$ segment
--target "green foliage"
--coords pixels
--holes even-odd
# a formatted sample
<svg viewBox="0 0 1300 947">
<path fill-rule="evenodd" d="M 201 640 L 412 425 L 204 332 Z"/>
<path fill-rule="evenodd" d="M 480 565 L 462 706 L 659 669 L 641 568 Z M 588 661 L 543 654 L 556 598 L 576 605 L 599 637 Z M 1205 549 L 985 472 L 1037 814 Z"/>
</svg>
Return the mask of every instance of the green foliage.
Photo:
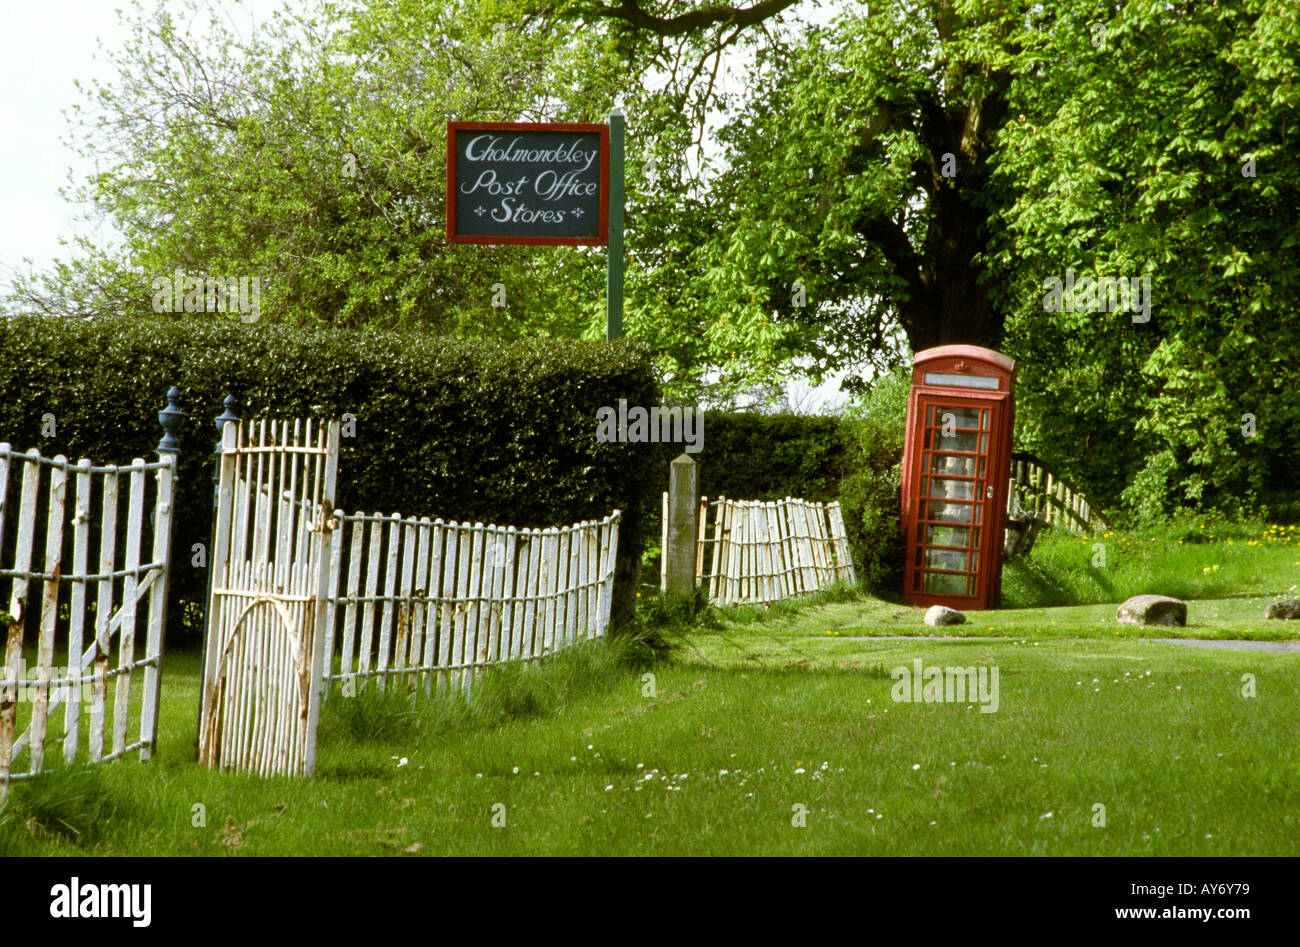
<svg viewBox="0 0 1300 947">
<path fill-rule="evenodd" d="M 1003 564 L 1003 608 L 1031 608 L 1116 603 L 1141 593 L 1164 594 L 1187 600 L 1253 596 L 1294 597 L 1300 552 L 1300 528 L 1244 518 L 1229 522 L 1217 517 L 1178 516 L 1167 524 L 1130 531 L 1112 531 L 1086 536 L 1050 529 L 1039 537 L 1029 557 L 1018 557 Z M 1098 544 L 1104 547 L 1104 566 L 1099 559 Z M 1255 617 L 1262 620 L 1262 604 Z"/>
<path fill-rule="evenodd" d="M 721 628 L 719 610 L 709 602 L 707 586 L 698 586 L 693 597 L 689 598 L 663 593 L 645 595 L 639 603 L 639 613 L 648 628 L 678 634 L 701 627 Z"/>
<path fill-rule="evenodd" d="M 79 240 L 80 256 L 18 281 L 13 310 L 78 315 L 151 312 L 151 279 L 174 274 L 259 277 L 263 319 L 313 325 L 425 328 L 442 334 L 518 338 L 542 332 L 570 337 L 596 334 L 602 324 L 604 261 L 599 251 L 567 247 L 451 246 L 445 242 L 445 126 L 448 119 L 492 121 L 597 121 L 613 103 L 611 58 L 598 31 L 552 25 L 514 0 L 377 0 L 363 4 L 323 0 L 286 4 L 245 35 L 207 0 L 144 6 L 137 0 L 122 16 L 127 42 L 107 58 L 116 75 L 85 87 L 86 102 L 72 111 L 73 144 L 98 170 L 67 194 L 124 235 L 120 249 Z M 491 305 L 496 283 L 505 287 L 505 308 Z M 205 21 L 199 35 L 186 28 L 193 20 Z"/>
<path fill-rule="evenodd" d="M 632 619 L 646 505 L 656 509 L 661 480 L 632 445 L 596 442 L 596 410 L 624 398 L 635 404 L 657 403 L 657 384 L 646 352 L 637 342 L 595 343 L 548 341 L 487 344 L 400 332 L 289 329 L 224 321 L 130 319 L 86 321 L 27 316 L 0 320 L 0 431 L 15 446 L 113 464 L 151 456 L 162 433 L 154 420 L 172 383 L 181 389 L 184 410 L 174 542 L 173 593 L 184 602 L 203 602 L 207 571 L 190 566 L 191 545 L 210 541 L 214 423 L 227 392 L 237 395 L 242 418 L 355 417 L 356 433 L 341 442 L 337 508 L 535 527 L 562 525 L 622 510 L 612 618 L 615 628 Z M 41 437 L 41 418 L 49 412 L 57 419 L 56 438 Z M 168 616 L 174 629 L 184 613 L 174 602 Z"/>
<path fill-rule="evenodd" d="M 711 498 L 722 496 L 738 499 L 772 501 L 790 496 L 811 500 L 828 500 L 838 495 L 840 482 L 848 468 L 847 451 L 837 419 L 831 417 L 710 411 L 705 415 L 703 452 L 698 455 L 701 493 Z"/>
<path fill-rule="evenodd" d="M 1155 520 L 1177 508 L 1238 510 L 1251 493 L 1280 509 L 1295 507 L 1291 473 L 1300 461 L 1296 312 L 1300 297 L 1295 224 L 1300 194 L 1286 145 L 1300 135 L 1297 64 L 1300 60 L 1300 10 L 1264 0 L 1229 0 L 1211 5 L 1138 0 L 1113 11 L 1089 4 L 1057 8 L 1011 33 L 1023 79 L 1012 88 L 1012 117 L 999 137 L 996 180 L 1013 196 L 999 211 L 997 248 L 990 261 L 1008 317 L 1007 351 L 1020 359 L 1020 442 L 1064 474 L 1086 485 L 1103 507 L 1123 505 L 1140 520 Z M 1063 276 L 1068 266 L 1080 275 L 1147 276 L 1153 281 L 1150 322 L 1134 323 L 1129 312 L 1044 313 L 1043 280 Z M 1254 437 L 1242 432 L 1246 413 L 1256 416 Z M 1096 43 L 1095 24 L 1104 24 L 1104 42 Z"/>
<path fill-rule="evenodd" d="M 372 683 L 350 698 L 335 691 L 322 707 L 320 738 L 322 748 L 342 742 L 355 744 L 378 743 L 403 748 L 422 746 L 445 739 L 451 733 L 497 728 L 516 722 L 553 716 L 583 697 L 609 688 L 628 677 L 631 668 L 640 666 L 642 645 L 633 635 L 604 640 L 583 642 L 530 664 L 516 662 L 488 669 L 472 686 L 468 700 L 462 692 L 450 692 L 429 698 L 393 682 L 383 691 Z"/>
<path fill-rule="evenodd" d="M 9 797 L 0 813 L 0 852 L 10 847 L 21 852 L 23 833 L 37 840 L 57 838 L 82 844 L 91 844 L 101 835 L 107 824 L 117 813 L 118 807 L 98 765 L 81 764 L 73 766 L 56 766 L 30 778 L 12 783 Z"/>
<path fill-rule="evenodd" d="M 840 485 L 840 501 L 858 578 L 866 587 L 882 597 L 897 600 L 902 584 L 905 544 L 900 524 L 901 510 L 901 467 L 911 375 L 910 368 L 899 368 L 892 373 L 881 377 L 861 405 L 847 413 L 843 421 L 844 435 L 848 445 L 847 465 L 849 472 Z"/>
</svg>

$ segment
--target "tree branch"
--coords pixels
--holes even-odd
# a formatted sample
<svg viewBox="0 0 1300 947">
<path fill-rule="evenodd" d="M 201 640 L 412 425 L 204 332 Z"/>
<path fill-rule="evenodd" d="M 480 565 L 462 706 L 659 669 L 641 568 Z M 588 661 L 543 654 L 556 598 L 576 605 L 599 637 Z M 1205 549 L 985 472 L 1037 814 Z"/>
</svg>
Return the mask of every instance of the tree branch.
<svg viewBox="0 0 1300 947">
<path fill-rule="evenodd" d="M 644 11 L 640 5 L 640 0 L 621 0 L 616 6 L 598 4 L 589 11 L 596 16 L 621 20 L 634 28 L 651 32 L 661 36 L 676 36 L 717 24 L 733 25 L 741 28 L 761 22 L 794 5 L 799 0 L 761 0 L 753 6 L 739 9 L 726 5 L 713 5 L 672 17 L 658 17 Z"/>
</svg>

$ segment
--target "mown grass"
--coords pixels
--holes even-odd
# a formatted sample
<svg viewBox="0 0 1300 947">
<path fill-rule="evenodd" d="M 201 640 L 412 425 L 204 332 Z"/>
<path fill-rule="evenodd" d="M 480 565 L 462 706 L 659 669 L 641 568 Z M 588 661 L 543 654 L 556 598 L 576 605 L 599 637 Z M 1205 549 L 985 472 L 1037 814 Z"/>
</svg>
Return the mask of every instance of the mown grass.
<svg viewBox="0 0 1300 947">
<path fill-rule="evenodd" d="M 157 757 L 150 761 L 67 768 L 15 784 L 0 817 L 0 854 L 347 855 L 721 855 L 880 854 L 1282 855 L 1300 851 L 1300 749 L 1294 711 L 1300 691 L 1297 655 L 1180 647 L 1139 641 L 1138 637 L 1296 637 L 1297 622 L 1264 622 L 1263 606 L 1280 594 L 1296 546 L 1290 529 L 1282 539 L 1215 535 L 1170 553 L 1179 567 L 1162 566 L 1151 539 L 1107 536 L 1107 584 L 1087 585 L 1092 549 L 1067 537 L 1046 537 L 1035 561 L 1069 597 L 1163 590 L 1189 599 L 1189 628 L 1150 630 L 1115 625 L 1113 603 L 970 612 L 965 626 L 925 628 L 919 610 L 839 587 L 803 602 L 734 609 L 642 599 L 648 626 L 676 633 L 672 658 L 647 669 L 639 646 L 592 643 L 533 667 L 502 668 L 477 682 L 470 697 L 413 698 L 399 688 L 331 698 L 323 712 L 315 779 L 261 778 L 207 771 L 194 758 L 199 665 L 196 655 L 167 656 Z M 896 703 L 891 672 L 920 658 L 928 666 L 987 666 L 999 669 L 998 711 L 984 714 L 976 704 Z M 1192 586 L 1172 586 L 1176 575 L 1191 575 Z M 923 640 L 921 636 L 965 636 L 966 640 Z"/>
<path fill-rule="evenodd" d="M 1296 596 L 1300 583 L 1300 526 L 1286 526 L 1256 522 L 1210 525 L 1191 523 L 1130 532 L 1106 531 L 1088 537 L 1052 529 L 1038 539 L 1029 557 L 1008 560 L 1003 573 L 1003 606 L 1013 608 L 1118 603 L 1136 594 L 1159 593 L 1185 599 L 1211 599 L 1242 595 L 1283 597 Z"/>
<path fill-rule="evenodd" d="M 1300 759 L 1293 716 L 1300 686 L 1293 655 L 1191 650 L 1126 640 L 853 641 L 721 630 L 698 634 L 654 672 L 630 672 L 598 646 L 573 657 L 565 670 L 532 669 L 485 680 L 467 708 L 376 694 L 330 701 L 315 780 L 265 779 L 206 771 L 192 760 L 196 660 L 169 661 L 160 756 L 146 765 L 128 761 L 98 768 L 94 832 L 65 833 L 27 826 L 42 781 L 16 784 L 0 835 L 0 853 L 180 854 L 184 855 L 597 854 L 1294 854 L 1300 825 Z M 894 704 L 888 671 L 920 657 L 929 665 L 996 665 L 1000 671 L 999 709 L 983 714 L 972 704 Z M 73 799 L 59 810 L 73 823 L 87 810 Z M 1241 677 L 1255 674 L 1257 697 L 1241 696 Z M 1098 802 L 1107 808 L 1106 827 L 1091 824 Z M 792 826 L 796 804 L 806 809 L 805 827 Z"/>
</svg>

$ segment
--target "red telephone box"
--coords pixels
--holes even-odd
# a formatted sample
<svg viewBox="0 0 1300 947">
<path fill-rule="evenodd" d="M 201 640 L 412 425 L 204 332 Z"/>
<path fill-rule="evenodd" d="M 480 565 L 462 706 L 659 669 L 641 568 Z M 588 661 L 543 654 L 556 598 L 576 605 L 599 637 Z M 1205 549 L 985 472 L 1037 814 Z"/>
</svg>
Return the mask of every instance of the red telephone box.
<svg viewBox="0 0 1300 947">
<path fill-rule="evenodd" d="M 906 539 L 905 596 L 913 605 L 945 605 L 959 609 L 986 609 L 996 607 L 1000 599 L 1002 554 L 1010 473 L 1011 438 L 1014 416 L 1015 361 L 995 351 L 970 345 L 946 345 L 916 353 L 909 403 L 902 473 L 902 522 Z"/>
</svg>

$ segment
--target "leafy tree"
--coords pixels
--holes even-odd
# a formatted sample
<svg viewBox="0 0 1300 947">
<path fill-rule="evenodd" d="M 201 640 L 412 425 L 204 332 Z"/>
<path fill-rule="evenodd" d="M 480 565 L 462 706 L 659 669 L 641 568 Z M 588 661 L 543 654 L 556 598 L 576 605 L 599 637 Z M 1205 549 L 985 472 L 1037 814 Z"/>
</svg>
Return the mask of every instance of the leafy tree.
<svg viewBox="0 0 1300 947">
<path fill-rule="evenodd" d="M 112 56 L 120 78 L 88 90 L 91 103 L 77 110 L 76 146 L 103 168 L 71 195 L 117 226 L 125 242 L 114 250 L 81 238 L 82 257 L 20 280 L 13 309 L 79 315 L 150 310 L 153 277 L 173 275 L 257 276 L 262 284 L 260 307 L 269 319 L 353 326 L 417 325 L 439 332 L 508 337 L 545 333 L 573 336 L 592 331 L 604 297 L 598 264 L 569 248 L 448 246 L 445 241 L 445 127 L 447 120 L 590 120 L 607 107 L 613 64 L 596 39 L 553 27 L 509 0 L 379 0 L 361 7 L 333 0 L 320 0 L 304 12 L 278 11 L 264 29 L 248 37 L 190 0 L 180 15 L 161 3 L 147 12 L 136 0 L 127 47 Z M 495 283 L 505 285 L 505 308 L 491 306 Z"/>
<path fill-rule="evenodd" d="M 1000 209 L 997 247 L 989 266 L 1005 274 L 996 295 L 1009 314 L 1007 348 L 1021 358 L 1022 437 L 1042 457 L 1146 517 L 1181 506 L 1238 510 L 1253 497 L 1271 497 L 1278 512 L 1295 499 L 1294 469 L 1300 460 L 1299 408 L 1293 394 L 1300 377 L 1293 354 L 1299 336 L 1294 318 L 1300 286 L 1296 223 L 1300 192 L 1287 156 L 1299 136 L 1297 63 L 1300 59 L 1300 10 L 1259 0 L 1226 0 L 1210 4 L 1134 0 L 1119 7 L 1086 3 L 1058 11 L 1048 28 L 1022 32 L 1011 118 L 999 136 L 994 179 L 1017 196 Z M 1043 278 L 1064 276 L 1067 267 L 1091 276 L 1149 276 L 1152 294 L 1149 322 L 1126 312 L 1045 313 Z"/>
</svg>

